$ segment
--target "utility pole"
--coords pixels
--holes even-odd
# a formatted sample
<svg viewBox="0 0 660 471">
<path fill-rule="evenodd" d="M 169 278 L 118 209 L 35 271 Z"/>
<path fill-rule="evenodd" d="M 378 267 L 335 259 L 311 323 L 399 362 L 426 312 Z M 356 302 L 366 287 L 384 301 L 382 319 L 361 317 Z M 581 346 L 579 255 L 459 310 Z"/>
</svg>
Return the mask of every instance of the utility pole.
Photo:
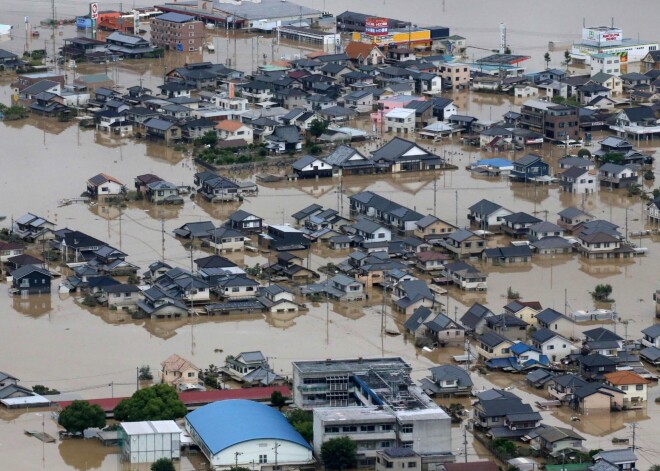
<svg viewBox="0 0 660 471">
<path fill-rule="evenodd" d="M 191 234 L 190 253 L 190 267 L 191 273 L 193 270 L 193 252 L 194 242 L 194 238 Z"/>
<path fill-rule="evenodd" d="M 433 215 L 437 217 L 437 180 L 436 175 L 435 168 L 434 166 L 433 181 Z"/>
<path fill-rule="evenodd" d="M 458 192 L 459 191 L 455 190 L 455 225 L 458 229 Z"/>
<path fill-rule="evenodd" d="M 636 448 L 636 430 L 637 424 L 638 423 L 634 422 L 631 424 L 632 430 L 632 451 L 634 452 Z"/>
<path fill-rule="evenodd" d="M 56 37 L 55 33 L 56 25 L 56 17 L 55 0 L 51 0 L 51 21 L 52 39 L 53 43 L 52 46 L 53 58 L 53 62 L 55 70 L 58 70 L 58 63 L 56 53 Z"/>
<path fill-rule="evenodd" d="M 275 465 L 274 469 L 277 470 L 278 470 L 278 448 L 282 445 L 276 442 L 275 443 L 273 449 L 275 453 Z"/>
<path fill-rule="evenodd" d="M 139 386 L 139 367 L 136 367 L 136 391 L 139 391 L 140 387 Z"/>
<path fill-rule="evenodd" d="M 468 461 L 468 451 L 467 447 L 468 443 L 467 438 L 467 426 L 466 424 L 463 428 L 463 435 L 464 441 L 463 439 L 464 449 L 464 462 L 467 463 Z"/>
<path fill-rule="evenodd" d="M 164 223 L 164 219 L 161 219 L 161 233 L 162 239 L 161 258 L 161 262 L 164 263 L 165 257 L 165 238 Z"/>
</svg>

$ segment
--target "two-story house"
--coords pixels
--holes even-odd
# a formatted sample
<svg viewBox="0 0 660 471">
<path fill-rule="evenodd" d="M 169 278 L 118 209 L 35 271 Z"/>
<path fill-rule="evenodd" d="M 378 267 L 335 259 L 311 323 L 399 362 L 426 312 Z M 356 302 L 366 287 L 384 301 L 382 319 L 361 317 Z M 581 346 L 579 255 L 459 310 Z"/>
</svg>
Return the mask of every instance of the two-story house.
<svg viewBox="0 0 660 471">
<path fill-rule="evenodd" d="M 620 370 L 614 372 L 608 373 L 604 375 L 604 381 L 608 384 L 621 390 L 624 392 L 623 401 L 623 409 L 638 407 L 647 402 L 647 388 L 651 381 L 642 377 L 633 371 Z"/>
<path fill-rule="evenodd" d="M 421 380 L 422 388 L 432 396 L 439 397 L 444 397 L 468 395 L 471 393 L 473 385 L 469 372 L 459 366 L 453 365 L 440 365 L 429 369 L 431 375 Z"/>
<path fill-rule="evenodd" d="M 476 350 L 480 358 L 484 360 L 489 360 L 495 358 L 506 358 L 511 356 L 510 348 L 512 347 L 513 342 L 494 332 L 486 332 L 477 338 L 478 344 L 477 342 Z"/>
<path fill-rule="evenodd" d="M 517 212 L 512 214 L 507 215 L 502 218 L 502 223 L 501 227 L 503 232 L 513 238 L 520 238 L 528 236 L 530 226 L 542 222 L 542 220 L 534 216 L 524 212 Z"/>
<path fill-rule="evenodd" d="M 474 333 L 480 335 L 484 333 L 484 329 L 486 324 L 486 320 L 489 316 L 493 316 L 494 314 L 490 309 L 479 303 L 474 303 L 459 320 L 461 324 L 465 327 L 468 332 Z"/>
<path fill-rule="evenodd" d="M 513 214 L 514 213 L 498 204 L 488 200 L 483 199 L 468 208 L 468 218 L 472 225 L 482 230 L 487 230 L 495 232 L 499 232 L 505 216 Z"/>
<path fill-rule="evenodd" d="M 183 390 L 190 386 L 198 386 L 200 382 L 200 375 L 201 369 L 188 360 L 174 353 L 161 363 L 160 378 L 162 383 L 168 384 Z"/>
<path fill-rule="evenodd" d="M 543 160 L 541 156 L 536 154 L 528 154 L 513 162 L 514 169 L 510 171 L 510 178 L 517 181 L 527 182 L 532 181 L 537 181 L 538 179 L 549 175 L 549 164 Z"/>
<path fill-rule="evenodd" d="M 546 355 L 550 361 L 555 362 L 560 361 L 578 349 L 566 338 L 547 328 L 542 328 L 533 332 L 530 336 L 533 345 L 540 350 L 542 354 Z"/>
<path fill-rule="evenodd" d="M 610 357 L 602 355 L 598 353 L 591 353 L 593 354 L 583 355 L 578 357 L 577 360 L 580 370 L 580 374 L 585 378 L 589 380 L 602 380 L 605 374 L 613 372 L 616 370 L 616 361 Z"/>
<path fill-rule="evenodd" d="M 446 250 L 457 258 L 466 258 L 481 254 L 486 247 L 486 240 L 482 236 L 478 235 L 471 231 L 464 229 L 459 229 L 452 232 L 444 238 Z"/>
<path fill-rule="evenodd" d="M 612 188 L 626 188 L 637 184 L 639 179 L 638 171 L 638 167 L 632 164 L 626 165 L 620 165 L 611 163 L 607 163 L 598 168 L 598 176 L 601 186 L 604 186 Z"/>
</svg>

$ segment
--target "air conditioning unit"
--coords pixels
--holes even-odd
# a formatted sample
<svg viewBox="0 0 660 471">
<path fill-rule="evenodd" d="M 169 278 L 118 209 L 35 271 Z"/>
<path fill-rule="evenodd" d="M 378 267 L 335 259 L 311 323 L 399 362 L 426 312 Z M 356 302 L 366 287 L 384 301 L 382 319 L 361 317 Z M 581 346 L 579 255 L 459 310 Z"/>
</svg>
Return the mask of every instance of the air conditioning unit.
<svg viewBox="0 0 660 471">
<path fill-rule="evenodd" d="M 516 431 L 517 429 L 517 427 L 513 426 L 510 428 L 512 431 Z"/>
</svg>

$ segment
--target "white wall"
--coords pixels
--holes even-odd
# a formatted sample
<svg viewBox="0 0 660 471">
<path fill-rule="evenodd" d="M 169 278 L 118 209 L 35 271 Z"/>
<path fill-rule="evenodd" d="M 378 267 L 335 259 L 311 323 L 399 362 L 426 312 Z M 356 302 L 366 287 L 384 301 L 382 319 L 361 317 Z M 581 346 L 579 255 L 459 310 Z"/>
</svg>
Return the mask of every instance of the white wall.
<svg viewBox="0 0 660 471">
<path fill-rule="evenodd" d="M 245 442 L 229 447 L 214 455 L 211 461 L 211 466 L 222 466 L 231 467 L 235 466 L 236 461 L 236 451 L 243 454 L 238 456 L 238 466 L 242 466 L 251 468 L 253 459 L 256 467 L 259 463 L 259 455 L 267 455 L 267 464 L 272 465 L 275 463 L 275 443 L 279 444 L 277 461 L 279 465 L 290 463 L 307 463 L 313 461 L 312 450 L 295 443 L 280 440 L 268 439 L 261 440 L 253 440 Z"/>
</svg>

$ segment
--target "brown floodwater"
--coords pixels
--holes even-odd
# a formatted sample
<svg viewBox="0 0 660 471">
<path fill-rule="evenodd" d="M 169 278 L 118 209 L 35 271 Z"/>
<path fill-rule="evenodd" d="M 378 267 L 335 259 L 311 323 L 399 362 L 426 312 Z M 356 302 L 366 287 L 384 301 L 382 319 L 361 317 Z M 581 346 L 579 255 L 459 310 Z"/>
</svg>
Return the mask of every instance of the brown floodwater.
<svg viewBox="0 0 660 471">
<path fill-rule="evenodd" d="M 463 168 L 476 159 L 495 156 L 518 158 L 522 153 L 493 154 L 462 146 L 457 139 L 431 147 L 459 167 L 457 171 L 343 178 L 341 194 L 337 179 L 274 183 L 260 186 L 259 195 L 238 203 L 211 204 L 187 199 L 182 207 L 156 207 L 140 201 L 126 207 L 74 205 L 58 207 L 58 200 L 80 195 L 89 177 L 103 171 L 131 186 L 134 176 L 152 172 L 173 183 L 190 185 L 196 169 L 188 154 L 150 141 L 111 137 L 51 119 L 32 118 L 20 122 L 0 123 L 0 214 L 9 217 L 0 226 L 7 227 L 11 219 L 30 211 L 45 217 L 60 226 L 84 231 L 129 253 L 129 261 L 144 268 L 163 254 L 168 264 L 190 268 L 191 253 L 171 232 L 186 222 L 208 220 L 219 223 L 239 207 L 263 217 L 267 223 L 293 223 L 290 214 L 314 202 L 348 213 L 347 196 L 370 189 L 423 213 L 431 213 L 461 226 L 467 225 L 467 207 L 485 196 L 513 210 L 530 212 L 554 222 L 559 210 L 574 205 L 623 226 L 627 215 L 630 232 L 646 228 L 642 200 L 628 198 L 624 192 L 607 190 L 583 198 L 561 193 L 556 186 L 535 187 L 472 176 Z M 309 311 L 281 314 L 258 314 L 163 321 L 135 320 L 121 313 L 83 307 L 75 296 L 58 295 L 10 298 L 4 281 L 0 289 L 0 310 L 2 314 L 0 370 L 16 375 L 26 387 L 41 383 L 84 398 L 129 395 L 135 390 L 135 368 L 145 363 L 157 371 L 160 361 L 175 352 L 202 366 L 222 364 L 226 355 L 248 350 L 263 350 L 277 372 L 290 376 L 292 360 L 362 356 L 400 355 L 413 364 L 415 379 L 425 376 L 428 368 L 462 352 L 461 348 L 418 351 L 409 337 L 383 335 L 380 292 L 373 291 L 368 301 L 356 303 L 308 303 Z M 634 241 L 649 248 L 647 256 L 625 261 L 587 261 L 574 256 L 536 256 L 530 264 L 507 267 L 476 265 L 488 273 L 488 293 L 466 293 L 450 287 L 447 300 L 449 316 L 460 315 L 474 302 L 487 303 L 494 311 L 506 304 L 505 293 L 510 286 L 527 299 L 561 311 L 594 307 L 589 292 L 597 283 L 611 283 L 619 317 L 628 320 L 627 334 L 632 338 L 655 320 L 651 293 L 658 287 L 658 236 Z M 0 451 L 5 469 L 123 469 L 115 450 L 93 441 L 72 440 L 45 445 L 22 431 L 44 429 L 56 436 L 56 425 L 47 412 L 0 410 Z M 271 40 L 239 34 L 236 56 L 224 30 L 207 33 L 217 52 L 191 55 L 168 54 L 163 60 L 127 61 L 109 65 L 81 65 L 76 73 L 106 72 L 122 87 L 142 83 L 151 89 L 162 83 L 163 71 L 194 60 L 237 61 L 240 68 L 251 70 L 256 63 L 256 40 L 261 54 L 278 57 L 303 53 L 296 45 L 272 45 Z M 400 2 L 364 0 L 359 9 L 415 21 L 447 24 L 473 44 L 490 47 L 496 40 L 501 10 L 511 2 L 417 0 L 415 9 L 402 8 Z M 653 419 L 660 415 L 660 405 L 653 402 L 660 388 L 652 387 L 646 411 L 589 417 L 574 423 L 566 410 L 542 412 L 546 423 L 573 426 L 586 437 L 588 448 L 611 446 L 611 436 L 630 436 L 630 422 L 639 422 L 640 470 L 658 461 L 652 441 L 660 429 Z M 517 15 L 507 14 L 510 40 L 515 52 L 542 55 L 548 40 L 577 38 L 583 13 L 576 12 L 575 22 L 564 21 L 570 0 L 561 0 L 540 12 L 531 2 L 515 2 Z M 452 94 L 461 111 L 485 119 L 496 119 L 522 102 L 505 97 L 464 92 Z M 637 12 L 658 9 L 654 2 L 641 0 L 638 9 L 616 10 L 617 22 L 630 33 L 652 38 L 651 15 L 640 18 Z M 477 388 L 513 386 L 529 403 L 545 397 L 542 391 L 525 388 L 520 375 L 474 375 Z M 5 11 L 8 23 L 20 24 L 27 13 L 36 21 L 45 12 L 36 2 L 24 2 Z M 347 255 L 317 245 L 308 253 L 301 254 L 314 270 Z M 618 2 L 600 1 L 598 13 L 590 12 L 586 22 L 608 23 Z M 74 16 L 87 8 L 83 1 L 56 2 L 58 16 Z M 267 261 L 269 254 L 229 254 L 231 259 L 249 266 Z M 0 102 L 9 103 L 11 75 L 0 76 Z M 565 151 L 546 145 L 541 151 L 554 167 Z M 204 462 L 198 456 L 182 459 L 181 469 L 203 469 Z M 24 40 L 19 33 L 0 46 L 21 52 Z M 487 457 L 485 451 L 469 437 L 468 457 Z M 463 453 L 462 429 L 453 427 L 455 452 Z M 342 0 L 324 6 L 335 14 L 353 6 Z M 76 32 L 69 26 L 56 30 L 57 45 Z M 50 36 L 45 32 L 29 46 L 50 47 Z M 388 324 L 401 327 L 403 319 L 387 308 Z M 645 151 L 657 152 L 657 141 L 640 145 Z M 302 0 L 306 4 L 322 9 L 321 0 Z M 370 131 L 368 121 L 357 121 L 351 124 Z M 193 259 L 210 252 L 194 247 Z M 485 14 L 476 17 L 469 5 Z M 165 228 L 164 245 L 160 224 Z"/>
</svg>

